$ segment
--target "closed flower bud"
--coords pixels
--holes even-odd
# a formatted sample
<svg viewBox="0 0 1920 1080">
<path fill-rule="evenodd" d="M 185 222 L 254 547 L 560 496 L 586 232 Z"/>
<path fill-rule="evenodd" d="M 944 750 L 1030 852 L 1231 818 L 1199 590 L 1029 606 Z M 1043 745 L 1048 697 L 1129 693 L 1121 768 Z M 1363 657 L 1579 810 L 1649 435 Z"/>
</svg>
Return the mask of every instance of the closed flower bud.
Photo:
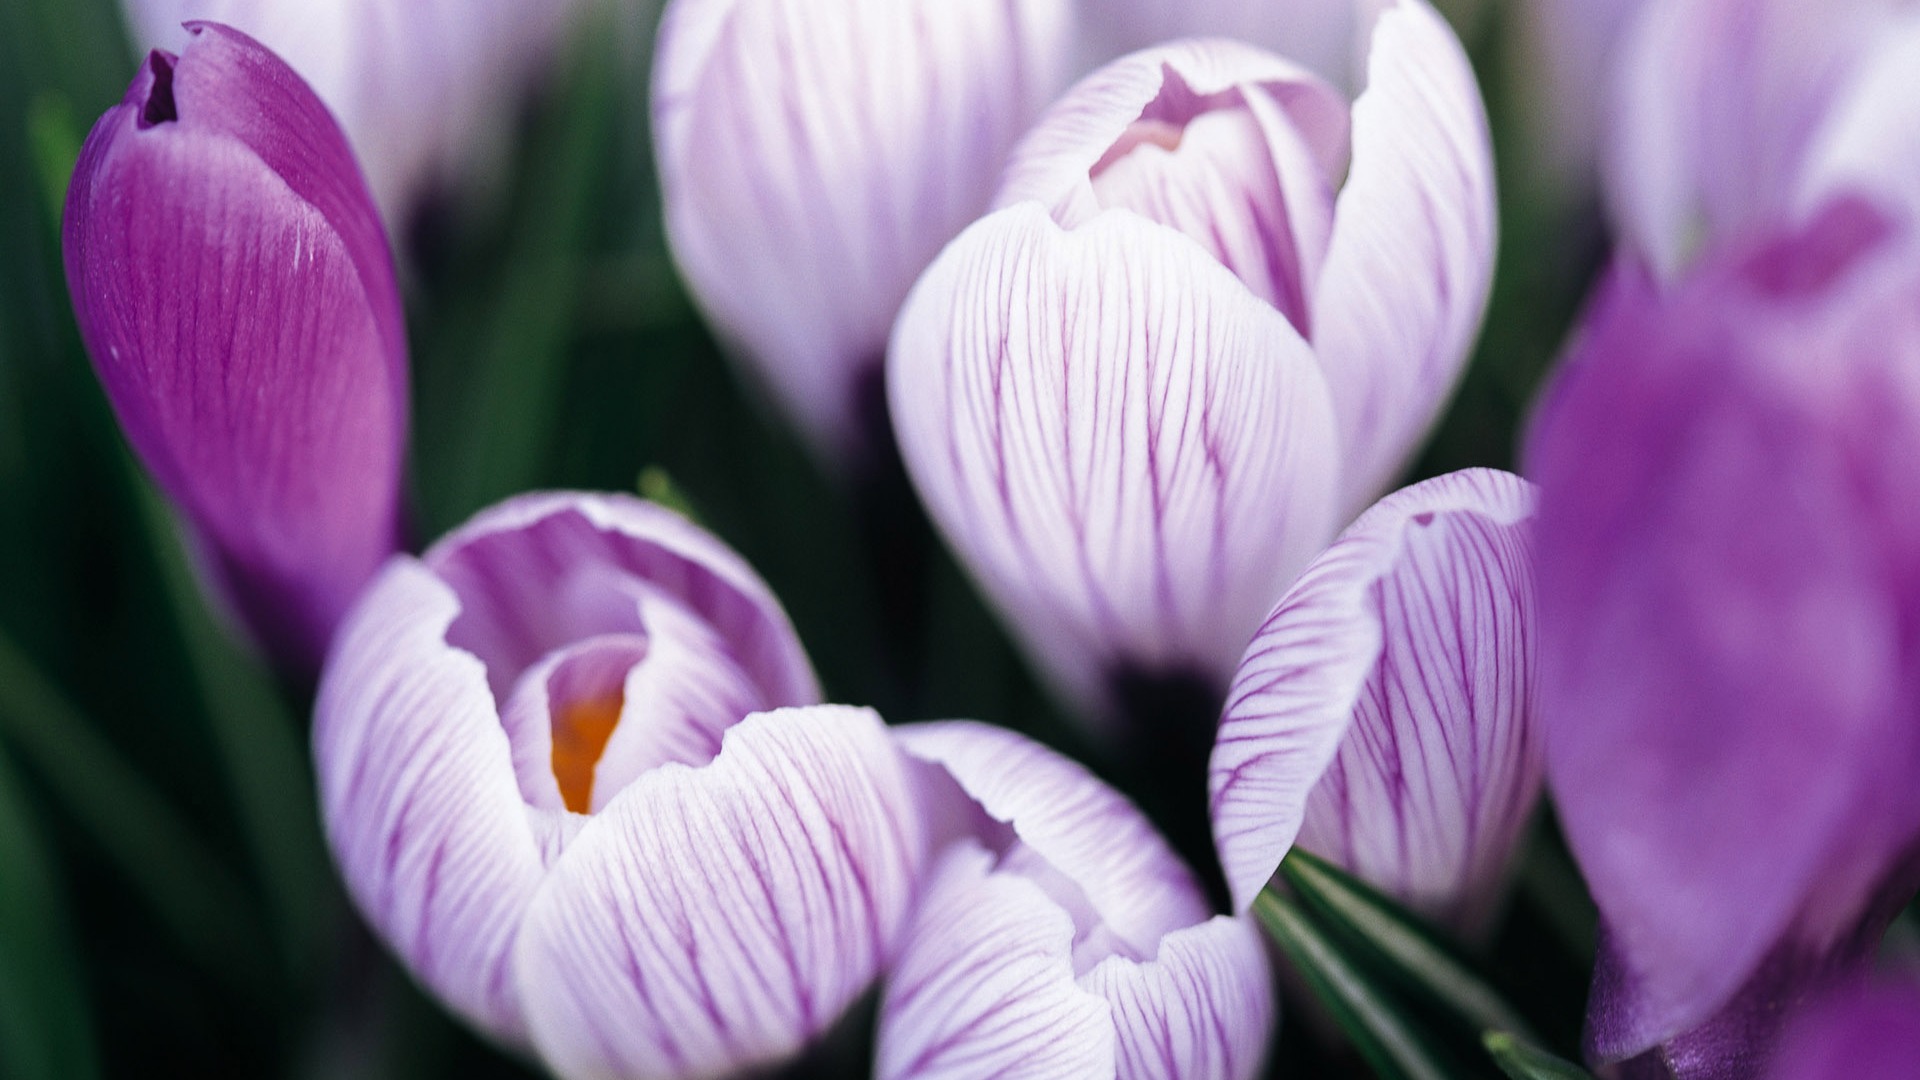
<svg viewBox="0 0 1920 1080">
<path fill-rule="evenodd" d="M 442 189 L 459 189 L 463 172 L 484 161 L 517 116 L 517 96 L 551 54 L 577 0 L 184 0 L 121 0 L 135 43 L 146 48 L 178 49 L 184 44 L 183 19 L 213 20 L 243 31 L 277 53 L 310 84 L 344 129 L 387 221 L 398 231 L 422 197 Z"/>
<path fill-rule="evenodd" d="M 258 43 L 226 27 L 196 22 L 182 54 L 151 53 L 122 101 L 98 121 L 83 149 L 69 189 L 63 230 L 67 276 L 82 337 L 128 441 L 181 515 L 212 584 L 274 658 L 296 670 L 315 670 L 337 620 L 396 544 L 408 401 L 405 332 L 385 233 L 347 144 L 325 108 L 295 73 Z"/>
<path fill-rule="evenodd" d="M 1210 784 L 1215 838 L 1237 909 L 1249 907 L 1295 842 L 1335 862 L 1422 913 L 1470 936 L 1486 928 L 1541 787 L 1543 763 L 1538 719 L 1532 542 L 1533 493 L 1524 481 L 1496 470 L 1469 470 L 1420 483 L 1381 500 L 1308 567 L 1255 635 L 1232 685 L 1214 751 Z"/>
<path fill-rule="evenodd" d="M 859 463 L 885 438 L 878 391 L 889 329 L 907 289 L 942 246 L 986 209 L 1007 152 L 1071 76 L 1071 0 L 1021 0 L 987 4 L 941 0 L 677 0 L 669 6 L 658 39 L 654 88 L 654 134 L 669 238 L 679 267 L 716 330 L 818 450 L 842 466 Z"/>
<path fill-rule="evenodd" d="M 1218 692 L 1261 618 L 1312 555 L 1391 480 L 1449 395 L 1478 324 L 1491 271 L 1493 218 L 1490 154 L 1480 99 L 1458 41 L 1425 2 L 1400 0 L 1373 25 L 1367 86 L 1354 103 L 1296 64 L 1229 41 L 1182 42 L 1134 54 L 1089 77 L 1062 99 L 1016 151 L 997 201 L 1001 208 L 956 239 L 916 286 L 896 325 L 889 362 L 889 394 L 902 456 L 933 518 L 1057 687 L 1091 715 L 1111 711 L 1114 680 L 1130 672 L 1198 676 Z"/>
</svg>

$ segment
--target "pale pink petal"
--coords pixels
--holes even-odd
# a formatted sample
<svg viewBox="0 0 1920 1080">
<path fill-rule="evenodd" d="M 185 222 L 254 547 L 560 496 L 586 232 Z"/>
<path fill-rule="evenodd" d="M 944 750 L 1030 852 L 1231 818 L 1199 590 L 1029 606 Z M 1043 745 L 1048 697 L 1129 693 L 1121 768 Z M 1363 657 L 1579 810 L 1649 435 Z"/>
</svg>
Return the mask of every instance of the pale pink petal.
<svg viewBox="0 0 1920 1080">
<path fill-rule="evenodd" d="M 1063 694 L 1094 716 L 1110 708 L 1109 681 L 1121 669 L 1192 672 L 1223 685 L 1249 634 L 1300 566 L 1330 537 L 1340 468 L 1326 391 L 1310 351 L 1287 321 L 1187 238 L 1129 214 L 1105 214 L 1073 230 L 1061 230 L 1036 203 L 1024 203 L 989 215 L 954 242 L 917 285 L 897 324 L 889 360 L 889 392 L 902 455 L 930 514 L 1041 668 Z"/>
<path fill-rule="evenodd" d="M 1106 1002 L 1075 984 L 1073 920 L 1035 883 L 1018 875 L 993 872 L 994 856 L 973 841 L 962 841 L 948 849 L 923 888 L 922 897 L 886 986 L 881 1006 L 875 1075 L 883 1080 L 966 1080 L 977 1077 L 1109 1079 L 1115 1075 L 1115 1036 Z"/>
<path fill-rule="evenodd" d="M 513 963 L 534 1043 L 560 1077 L 681 1077 L 714 1075 L 777 1064 L 829 1029 L 873 981 L 902 927 L 924 856 L 924 839 L 900 759 L 879 719 L 869 711 L 820 705 L 749 716 L 728 731 L 720 755 L 702 768 L 669 764 L 642 775 L 587 823 L 552 868 L 526 918 Z"/>
<path fill-rule="evenodd" d="M 1455 35 L 1424 0 L 1397 0 L 1379 16 L 1372 38 L 1366 86 L 1352 112 L 1352 167 L 1337 202 L 1331 246 L 1313 301 L 1313 342 L 1333 395 L 1344 451 L 1343 511 L 1355 515 L 1391 484 L 1449 398 L 1477 335 L 1491 280 L 1496 230 L 1493 166 L 1486 117 L 1471 67 Z"/>
<path fill-rule="evenodd" d="M 316 702 L 313 738 L 322 815 L 339 869 L 359 909 L 415 976 L 465 1019 L 504 1042 L 520 1043 L 525 1029 L 508 961 L 517 928 L 541 881 L 542 863 L 535 830 L 540 814 L 523 804 L 506 735 L 497 716 L 481 662 L 444 640 L 461 607 L 453 592 L 412 558 L 398 558 L 376 579 L 338 634 Z"/>
<path fill-rule="evenodd" d="M 1362 517 L 1309 567 L 1255 635 L 1229 694 L 1209 771 L 1215 839 L 1237 909 L 1248 907 L 1296 840 L 1313 836 L 1363 874 L 1379 873 L 1388 887 L 1408 887 L 1407 899 L 1448 910 L 1497 871 L 1539 785 L 1538 751 L 1530 734 L 1532 672 L 1530 559 L 1518 524 L 1532 514 L 1532 491 L 1516 477 L 1487 470 L 1470 470 L 1430 480 L 1389 497 Z M 1433 692 L 1430 701 L 1411 691 L 1416 682 Z M 1439 842 L 1433 851 L 1410 848 Z"/>
<path fill-rule="evenodd" d="M 1243 918 L 1216 916 L 1205 922 L 1167 934 L 1153 963 L 1139 963 L 1117 957 L 1100 964 L 1080 980 L 1083 987 L 1111 1003 L 1119 1066 L 1113 1075 L 1124 1080 L 1177 1077 L 1187 1080 L 1244 1080 L 1260 1073 L 1277 1013 L 1271 972 L 1260 933 Z"/>
<path fill-rule="evenodd" d="M 986 208 L 1007 151 L 1070 77 L 1072 6 L 1067 0 L 955 3 L 945 0 L 843 0 L 827 6 L 805 0 L 674 0 L 659 35 L 652 108 L 667 225 L 676 260 L 703 309 L 817 446 L 844 454 L 859 447 L 858 396 L 880 372 L 889 328 L 909 286 L 942 246 Z"/>
<path fill-rule="evenodd" d="M 1797 192 L 1796 209 L 1810 212 L 1838 192 L 1865 194 L 1911 220 L 1920 219 L 1920 10 L 1908 9 L 1895 19 L 1889 19 L 1836 96 L 1813 146 Z"/>
</svg>

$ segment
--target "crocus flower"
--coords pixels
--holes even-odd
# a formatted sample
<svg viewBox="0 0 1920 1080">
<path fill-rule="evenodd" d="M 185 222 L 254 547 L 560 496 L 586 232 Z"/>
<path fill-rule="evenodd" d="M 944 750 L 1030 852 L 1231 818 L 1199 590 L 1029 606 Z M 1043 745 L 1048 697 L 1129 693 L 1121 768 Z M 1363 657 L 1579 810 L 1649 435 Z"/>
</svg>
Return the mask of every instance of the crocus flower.
<svg viewBox="0 0 1920 1080">
<path fill-rule="evenodd" d="M 1541 491 L 1538 538 L 1547 777 L 1563 825 L 1607 930 L 1587 1021 L 1589 1054 L 1602 1063 L 1653 1051 L 1680 1076 L 1752 1075 L 1782 1002 L 1807 981 L 1857 961 L 1913 891 L 1920 802 L 1920 500 L 1914 497 L 1912 464 L 1920 459 L 1920 252 L 1913 238 L 1863 201 L 1833 204 L 1806 228 L 1747 251 L 1711 258 L 1666 296 L 1636 274 L 1615 276 L 1530 430 L 1527 460 Z"/>
<path fill-rule="evenodd" d="M 177 50 L 184 44 L 183 19 L 204 19 L 228 24 L 252 36 L 280 55 L 311 85 L 345 130 L 388 222 L 400 229 L 420 198 L 435 189 L 457 187 L 463 171 L 501 137 L 515 113 L 516 95 L 550 55 L 578 0 L 185 0 L 120 0 L 136 45 Z"/>
<path fill-rule="evenodd" d="M 1230 41 L 1181 42 L 1128 56 L 1076 86 L 1023 142 L 1009 166 L 996 211 L 956 238 L 915 287 L 894 330 L 888 388 L 903 459 L 934 520 L 1054 685 L 1091 716 L 1107 710 L 1114 680 L 1129 670 L 1197 676 L 1219 692 L 1256 625 L 1307 560 L 1386 485 L 1424 433 L 1458 376 L 1483 307 L 1492 260 L 1492 177 L 1484 115 L 1470 69 L 1452 32 L 1423 0 L 1397 0 L 1373 24 L 1367 86 L 1354 104 L 1296 64 Z"/>
<path fill-rule="evenodd" d="M 688 1077 L 762 1067 L 797 1053 L 871 984 L 905 917 L 924 842 L 902 759 L 872 712 L 825 705 L 786 616 L 751 569 L 715 539 L 667 510 L 626 497 L 543 494 L 519 497 L 485 512 L 417 558 L 398 557 L 381 573 L 344 628 L 320 686 L 314 737 L 324 819 L 335 855 L 358 907 L 416 977 L 461 1016 L 510 1046 L 528 1041 L 561 1077 Z"/>
<path fill-rule="evenodd" d="M 1920 1073 L 1920 986 L 1910 974 L 1891 979 L 1859 981 L 1830 994 L 1793 1018 L 1782 1037 L 1781 1051 L 1766 1075 L 1767 1080 L 1906 1080 Z"/>
<path fill-rule="evenodd" d="M 69 189 L 64 226 L 65 267 L 81 334 L 125 435 L 200 547 L 205 575 L 275 658 L 311 673 L 348 604 L 396 546 L 408 396 L 404 326 L 386 236 L 346 142 L 325 108 L 293 71 L 252 39 L 220 25 L 195 22 L 180 56 L 156 50 L 146 59 L 123 100 L 100 119 L 86 140 Z"/>
<path fill-rule="evenodd" d="M 1542 764 L 1536 701 L 1532 541 L 1533 491 L 1516 476 L 1492 470 L 1469 470 L 1424 481 L 1381 500 L 1309 565 L 1254 636 L 1231 687 L 1210 766 L 1214 836 L 1237 910 L 1249 907 L 1295 842 L 1327 858 L 1426 914 L 1470 935 L 1484 926 L 1541 786 Z"/>
<path fill-rule="evenodd" d="M 653 92 L 654 133 L 668 233 L 675 259 L 717 332 L 758 376 L 816 449 L 843 466 L 869 459 L 885 433 L 878 390 L 889 329 L 906 290 L 943 244 L 986 210 L 1007 151 L 1071 78 L 1072 0 L 961 3 L 945 0 L 673 0 L 659 30 Z"/>
<path fill-rule="evenodd" d="M 1749 245 L 1818 209 L 1832 195 L 1851 190 L 1920 211 L 1920 7 L 1898 0 L 1670 0 L 1643 6 L 1618 54 L 1604 180 L 1624 246 L 1662 278 L 1672 279 L 1704 250 L 1721 245 Z"/>
<path fill-rule="evenodd" d="M 992 1076 L 1247 1078 L 1259 1071 L 1275 1017 L 1269 966 L 1258 935 L 1247 921 L 1211 914 L 1192 876 L 1136 809 L 1078 765 L 1008 731 L 970 722 L 945 722 L 896 728 L 898 742 L 916 762 L 915 777 L 940 852 L 923 888 L 882 999 L 876 1074 L 882 1080 Z"/>
</svg>

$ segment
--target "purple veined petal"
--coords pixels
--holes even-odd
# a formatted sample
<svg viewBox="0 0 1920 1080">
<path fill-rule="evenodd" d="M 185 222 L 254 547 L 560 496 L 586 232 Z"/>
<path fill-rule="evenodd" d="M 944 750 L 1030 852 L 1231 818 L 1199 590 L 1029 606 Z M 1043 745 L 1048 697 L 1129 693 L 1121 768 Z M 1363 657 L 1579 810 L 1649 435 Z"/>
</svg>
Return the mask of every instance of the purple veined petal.
<svg viewBox="0 0 1920 1080">
<path fill-rule="evenodd" d="M 1260 1067 L 1274 1018 L 1270 968 L 1258 935 L 1240 921 L 1209 917 L 1198 885 L 1137 810 L 1079 765 L 1017 735 L 985 724 L 958 721 L 898 727 L 895 740 L 924 770 L 915 784 L 931 823 L 966 821 L 943 801 L 963 801 L 977 813 L 969 830 L 947 840 L 939 870 L 924 888 L 881 1004 L 879 1075 L 892 1079 L 963 1075 L 1251 1077 Z"/>
<path fill-rule="evenodd" d="M 1085 44 L 1094 62 L 1180 38 L 1207 36 L 1243 41 L 1287 57 L 1341 86 L 1348 81 L 1356 62 L 1355 45 L 1367 0 L 1303 0 L 1277 4 L 1264 0 L 1083 0 Z"/>
<path fill-rule="evenodd" d="M 1835 96 L 1812 147 L 1796 193 L 1795 207 L 1801 214 L 1818 208 L 1819 204 L 1839 192 L 1863 193 L 1912 219 L 1920 218 L 1920 12 L 1909 8 L 1888 20 Z"/>
<path fill-rule="evenodd" d="M 399 230 L 420 198 L 436 187 L 453 187 L 503 141 L 517 94 L 545 61 L 567 25 L 578 0 L 415 0 L 399 5 L 370 0 L 120 0 L 136 45 L 177 51 L 185 42 L 180 24 L 192 17 L 230 25 L 272 49 L 305 79 L 338 120 L 352 144 L 385 219 Z"/>
<path fill-rule="evenodd" d="M 407 423 L 407 360 L 403 320 L 385 235 L 348 146 L 322 104 L 290 69 L 257 43 L 226 27 L 194 22 L 181 55 L 152 52 L 121 103 L 103 116 L 87 139 L 68 192 L 63 239 L 68 282 L 82 336 L 129 443 L 181 514 L 209 578 L 255 638 L 284 667 L 312 672 L 345 610 L 399 541 L 399 486 Z"/>
<path fill-rule="evenodd" d="M 1786 224 L 1793 212 L 1811 208 L 1814 197 L 1795 205 L 1812 146 L 1838 93 L 1869 43 L 1883 33 L 1900 0 L 1845 0 L 1813 6 L 1788 0 L 1679 0 L 1644 6 L 1620 48 L 1603 171 L 1608 201 L 1624 243 L 1661 277 L 1671 279 L 1690 263 L 1705 242 L 1743 244 Z"/>
<path fill-rule="evenodd" d="M 1920 256 L 1889 220 L 1860 203 L 1839 203 L 1801 230 L 1754 250 L 1713 257 L 1668 295 L 1622 287 L 1597 311 L 1529 434 L 1527 460 L 1542 492 L 1538 532 L 1543 703 L 1548 776 L 1562 824 L 1602 914 L 1637 1004 L 1595 1048 L 1603 1059 L 1629 1056 L 1686 1033 L 1715 1015 L 1783 942 L 1827 953 L 1872 922 L 1875 890 L 1920 836 L 1920 807 L 1910 779 L 1920 760 L 1911 623 L 1920 605 L 1920 516 L 1894 462 L 1915 460 L 1920 422 Z"/>
<path fill-rule="evenodd" d="M 903 923 L 926 852 L 902 762 L 878 718 L 867 710 L 819 706 L 752 715 L 729 730 L 720 755 L 702 769 L 670 764 L 642 775 L 582 828 L 543 884 L 520 935 L 514 963 L 535 1046 L 559 1076 L 685 1077 L 714 1075 L 777 1063 L 825 1032 L 875 978 Z"/>
<path fill-rule="evenodd" d="M 1261 934 L 1244 918 L 1215 916 L 1205 922 L 1167 934 L 1153 963 L 1141 964 L 1113 957 L 1084 976 L 1081 985 L 1110 1002 L 1118 1047 L 1118 1077 L 1206 1077 L 1230 1080 L 1258 1075 L 1266 1057 L 1267 1043 L 1278 1016 Z"/>
<path fill-rule="evenodd" d="M 925 1080 L 1001 1076 L 1024 1078 L 1067 1077 L 1108 1080 L 1116 1075 L 1116 1033 L 1107 1001 L 1077 985 L 1072 960 L 1075 932 L 1072 920 L 1036 883 L 1017 875 L 993 873 L 995 856 L 969 839 L 948 847 L 931 874 L 884 990 L 875 1064 L 877 1080 Z"/>
<path fill-rule="evenodd" d="M 1326 254 L 1333 214 L 1335 181 L 1347 168 L 1347 103 L 1333 88 L 1299 66 L 1235 41 L 1181 41 L 1126 56 L 1083 80 L 1059 100 L 1014 152 L 995 203 L 1002 207 L 1029 200 L 1042 202 L 1061 226 L 1072 229 L 1106 210 L 1127 209 L 1182 233 L 1235 273 L 1254 293 L 1284 312 L 1304 337 L 1312 338 L 1307 306 Z"/>
<path fill-rule="evenodd" d="M 1424 482 L 1383 499 L 1308 567 L 1255 635 L 1229 693 L 1209 770 L 1215 842 L 1238 911 L 1247 909 L 1296 841 L 1427 912 L 1469 929 L 1484 913 L 1539 789 L 1541 768 L 1533 718 L 1532 569 L 1527 532 L 1534 496 L 1525 481 L 1493 470 L 1467 470 Z"/>
<path fill-rule="evenodd" d="M 337 864 L 357 906 L 413 974 L 467 1021 L 512 1046 L 524 1043 L 524 1023 L 508 960 L 520 922 L 541 881 L 543 865 L 536 832 L 558 827 L 552 815 L 529 810 L 517 788 L 508 739 L 497 718 L 481 662 L 444 641 L 460 605 L 452 591 L 415 560 L 401 556 L 378 577 L 343 628 L 320 685 L 313 734 L 321 809 Z"/>
<path fill-rule="evenodd" d="M 1395 0 L 1378 16 L 1371 39 L 1366 83 L 1352 110 L 1352 164 L 1336 203 L 1331 244 L 1312 300 L 1313 344 L 1331 390 L 1341 435 L 1344 465 L 1343 518 L 1357 514 L 1389 485 L 1450 397 L 1478 330 L 1491 282 L 1497 228 L 1491 147 L 1485 113 L 1471 66 L 1450 27 L 1424 0 Z"/>
<path fill-rule="evenodd" d="M 1333 503 L 1340 473 L 1330 407 L 1312 355 L 1287 320 L 1185 237 L 1129 214 L 1108 214 L 1064 232 L 1033 202 L 990 214 L 956 240 L 918 283 L 897 323 L 889 359 L 889 394 L 904 461 L 933 520 L 1057 690 L 1093 718 L 1111 709 L 1109 680 L 1119 668 L 1192 672 L 1221 684 L 1270 601 L 1333 532 Z"/>
<path fill-rule="evenodd" d="M 777 599 L 744 560 L 711 535 L 670 510 L 628 496 L 575 493 L 538 493 L 512 498 L 485 511 L 436 543 L 423 559 L 459 593 L 464 608 L 448 639 L 484 660 L 496 698 L 506 700 L 521 673 L 551 650 L 595 634 L 638 630 L 638 599 L 626 584 L 635 578 L 705 622 L 726 642 L 734 663 L 762 696 L 766 708 L 817 703 L 821 696 L 808 659 Z"/>
<path fill-rule="evenodd" d="M 1898 976 L 1870 982 L 1863 980 L 1835 991 L 1797 1015 L 1787 1025 L 1782 1048 L 1766 1075 L 1767 1080 L 1902 1080 L 1920 1072 L 1920 985 L 1909 971 Z"/>
<path fill-rule="evenodd" d="M 658 40 L 653 96 L 654 127 L 668 231 L 676 260 L 705 313 L 817 448 L 843 463 L 869 450 L 861 397 L 877 386 L 891 324 L 914 279 L 948 240 L 985 210 L 1007 151 L 1070 77 L 1073 16 L 1071 0 L 1024 0 L 987 4 L 924 0 L 852 0 L 824 6 L 802 0 L 675 0 L 667 11 Z"/>
</svg>

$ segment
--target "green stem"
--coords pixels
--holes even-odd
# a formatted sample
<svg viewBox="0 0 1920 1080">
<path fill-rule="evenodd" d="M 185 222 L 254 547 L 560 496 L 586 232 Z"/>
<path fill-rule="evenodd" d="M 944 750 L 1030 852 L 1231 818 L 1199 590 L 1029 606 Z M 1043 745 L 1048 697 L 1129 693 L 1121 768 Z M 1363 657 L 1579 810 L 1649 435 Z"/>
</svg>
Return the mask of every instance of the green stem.
<svg viewBox="0 0 1920 1080">
<path fill-rule="evenodd" d="M 0 1074 L 22 1080 L 90 1080 L 100 1074 L 92 1023 L 80 975 L 81 969 L 63 913 L 66 909 L 52 861 L 22 795 L 10 762 L 0 753 Z"/>
</svg>

